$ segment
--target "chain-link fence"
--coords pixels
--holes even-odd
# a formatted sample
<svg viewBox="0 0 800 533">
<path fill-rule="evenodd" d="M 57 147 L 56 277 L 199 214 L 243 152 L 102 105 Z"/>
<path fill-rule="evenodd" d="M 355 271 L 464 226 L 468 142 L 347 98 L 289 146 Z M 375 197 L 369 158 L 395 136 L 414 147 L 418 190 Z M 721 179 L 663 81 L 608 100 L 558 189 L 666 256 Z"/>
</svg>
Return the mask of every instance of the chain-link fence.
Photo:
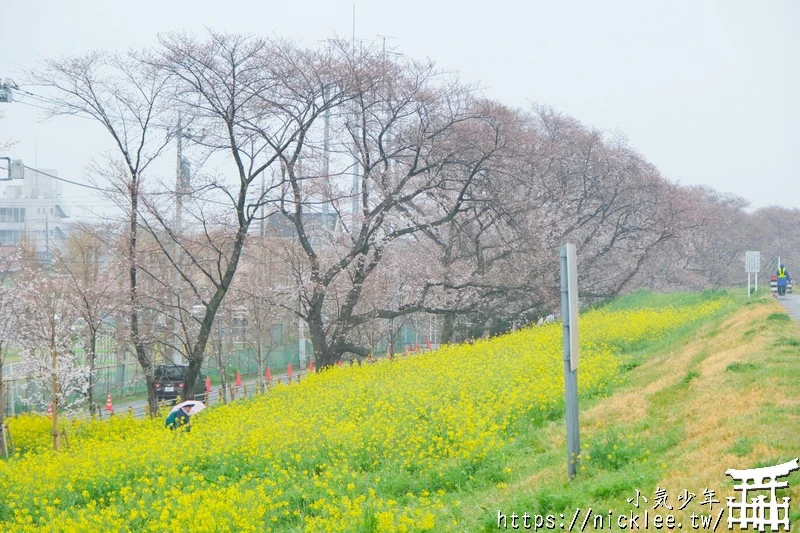
<svg viewBox="0 0 800 533">
<path fill-rule="evenodd" d="M 273 375 L 284 373 L 291 364 L 295 372 L 304 370 L 312 353 L 310 340 L 305 341 L 305 355 L 302 359 L 298 339 L 284 336 L 282 326 L 279 333 L 269 342 L 262 345 L 259 365 L 258 349 L 251 344 L 227 341 L 209 345 L 209 355 L 205 358 L 201 373 L 209 377 L 213 383 L 221 383 L 219 357 L 221 352 L 227 384 L 232 384 L 238 371 L 245 378 L 254 378 L 265 372 L 268 367 Z M 127 349 L 119 346 L 110 331 L 101 335 L 97 341 L 93 392 L 95 405 L 102 409 L 108 393 L 114 398 L 127 401 L 146 398 L 146 384 L 142 368 Z M 3 365 L 3 394 L 0 400 L 0 406 L 8 416 L 28 412 L 46 412 L 51 395 L 49 382 L 28 374 L 21 363 L 14 362 Z M 412 350 L 426 339 L 413 323 L 397 324 L 394 336 L 394 354 Z M 376 342 L 373 357 L 387 352 L 388 337 Z M 168 361 L 162 346 L 153 350 L 157 364 Z M 79 362 L 86 363 L 83 347 L 76 344 L 76 356 Z M 69 400 L 88 400 L 83 393 L 73 393 Z"/>
<path fill-rule="evenodd" d="M 146 383 L 142 369 L 138 362 L 129 357 L 122 363 L 108 363 L 106 355 L 99 352 L 94 374 L 94 403 L 103 407 L 107 393 L 116 398 L 133 398 L 146 395 Z M 301 369 L 299 345 L 295 342 L 267 350 L 262 350 L 262 364 L 259 363 L 256 351 L 248 347 L 234 346 L 231 351 L 223 356 L 224 368 L 228 382 L 233 382 L 238 371 L 243 377 L 252 377 L 269 367 L 273 373 L 281 373 L 291 364 L 296 371 Z M 18 362 L 4 365 L 2 407 L 7 415 L 21 414 L 27 412 L 45 412 L 48 406 L 41 398 L 50 398 L 50 385 L 43 380 L 27 374 Z M 206 357 L 201 371 L 215 383 L 220 383 L 220 365 L 215 357 Z M 71 400 L 80 400 L 80 394 L 72 394 Z M 306 343 L 306 353 L 311 353 L 310 343 Z"/>
</svg>

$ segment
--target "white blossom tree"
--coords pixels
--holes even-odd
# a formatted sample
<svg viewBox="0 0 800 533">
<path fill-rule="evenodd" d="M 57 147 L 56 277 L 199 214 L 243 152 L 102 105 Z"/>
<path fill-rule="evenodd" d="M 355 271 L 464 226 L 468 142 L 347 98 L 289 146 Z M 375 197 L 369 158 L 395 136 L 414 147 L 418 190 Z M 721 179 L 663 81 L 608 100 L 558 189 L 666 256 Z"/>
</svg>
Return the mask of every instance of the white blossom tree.
<svg viewBox="0 0 800 533">
<path fill-rule="evenodd" d="M 108 246 L 102 235 L 105 228 L 80 224 L 72 228 L 68 237 L 65 256 L 59 256 L 56 266 L 68 282 L 69 299 L 83 323 L 83 329 L 85 360 L 89 368 L 88 404 L 92 414 L 96 411 L 93 376 L 97 355 L 97 345 L 101 330 L 108 316 L 119 307 L 119 303 L 124 297 L 121 290 L 123 286 L 122 281 L 116 273 L 120 270 L 107 262 L 103 265 Z"/>
<path fill-rule="evenodd" d="M 88 391 L 89 377 L 88 366 L 78 363 L 74 353 L 73 327 L 79 315 L 71 301 L 67 280 L 63 275 L 46 273 L 41 271 L 32 276 L 29 270 L 16 288 L 21 308 L 21 318 L 19 326 L 19 340 L 22 351 L 22 368 L 33 377 L 32 381 L 36 386 L 32 392 L 34 401 L 50 402 L 52 411 L 54 450 L 58 451 L 58 408 L 71 410 L 82 404 Z"/>
</svg>

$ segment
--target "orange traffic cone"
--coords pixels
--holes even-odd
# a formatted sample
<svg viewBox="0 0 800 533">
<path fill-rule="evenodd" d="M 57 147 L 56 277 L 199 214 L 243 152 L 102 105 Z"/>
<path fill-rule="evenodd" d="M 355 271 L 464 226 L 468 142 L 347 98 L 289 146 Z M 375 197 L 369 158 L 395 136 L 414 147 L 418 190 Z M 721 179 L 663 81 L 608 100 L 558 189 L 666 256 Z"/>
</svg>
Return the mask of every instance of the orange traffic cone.
<svg viewBox="0 0 800 533">
<path fill-rule="evenodd" d="M 308 370 L 309 373 L 314 373 L 315 370 L 314 369 L 313 360 L 310 359 L 309 361 Z"/>
<path fill-rule="evenodd" d="M 206 376 L 206 380 L 205 384 L 206 388 L 206 392 L 209 393 L 211 392 L 211 384 L 210 377 L 208 376 Z"/>
<path fill-rule="evenodd" d="M 109 393 L 111 392 L 107 393 L 107 400 L 105 408 L 106 411 L 113 411 L 113 406 L 111 397 Z"/>
<path fill-rule="evenodd" d="M 289 379 L 291 378 L 292 374 L 292 367 L 290 362 L 288 365 L 287 371 L 287 375 Z"/>
<path fill-rule="evenodd" d="M 235 384 L 237 387 L 242 386 L 242 381 L 240 372 L 237 369 L 236 382 Z"/>
<path fill-rule="evenodd" d="M 269 366 L 268 365 L 266 372 L 266 380 L 268 383 L 271 382 L 271 371 Z"/>
<path fill-rule="evenodd" d="M 431 344 L 429 339 L 426 339 L 426 348 L 427 350 L 431 350 Z"/>
</svg>

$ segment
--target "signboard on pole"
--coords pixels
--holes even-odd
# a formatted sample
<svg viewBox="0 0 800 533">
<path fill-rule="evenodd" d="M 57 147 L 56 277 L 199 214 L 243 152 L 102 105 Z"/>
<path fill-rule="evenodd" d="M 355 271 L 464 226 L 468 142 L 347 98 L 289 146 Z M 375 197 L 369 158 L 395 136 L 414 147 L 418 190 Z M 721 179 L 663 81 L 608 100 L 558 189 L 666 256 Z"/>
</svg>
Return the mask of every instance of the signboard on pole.
<svg viewBox="0 0 800 533">
<path fill-rule="evenodd" d="M 746 273 L 756 273 L 760 272 L 760 251 L 746 251 Z"/>
<path fill-rule="evenodd" d="M 758 273 L 760 270 L 760 251 L 747 251 L 745 260 L 746 271 L 748 278 L 748 299 L 751 294 L 751 273 L 754 273 L 755 277 L 755 289 L 757 292 L 758 284 Z"/>
</svg>

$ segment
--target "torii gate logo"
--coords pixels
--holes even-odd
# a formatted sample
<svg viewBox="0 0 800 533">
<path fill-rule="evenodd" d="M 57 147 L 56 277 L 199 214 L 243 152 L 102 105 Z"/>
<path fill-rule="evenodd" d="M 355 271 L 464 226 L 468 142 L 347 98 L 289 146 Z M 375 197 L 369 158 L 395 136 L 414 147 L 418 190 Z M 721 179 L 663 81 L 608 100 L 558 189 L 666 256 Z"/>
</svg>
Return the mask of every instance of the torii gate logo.
<svg viewBox="0 0 800 533">
<path fill-rule="evenodd" d="M 791 472 L 799 469 L 798 459 L 785 463 L 767 467 L 743 470 L 728 469 L 725 473 L 742 484 L 734 485 L 734 489 L 741 492 L 741 500 L 737 502 L 734 497 L 727 497 L 728 515 L 728 528 L 733 529 L 734 525 L 739 525 L 741 529 L 748 529 L 752 525 L 754 530 L 765 531 L 765 527 L 769 526 L 772 531 L 778 531 L 782 525 L 785 532 L 790 530 L 789 515 L 789 497 L 783 497 L 780 504 L 776 498 L 776 489 L 782 489 L 788 486 L 788 481 L 777 481 L 777 479 L 788 476 Z M 765 501 L 767 497 L 763 494 L 754 497 L 752 492 L 769 491 L 769 501 Z M 739 511 L 737 516 L 735 511 Z"/>
</svg>

